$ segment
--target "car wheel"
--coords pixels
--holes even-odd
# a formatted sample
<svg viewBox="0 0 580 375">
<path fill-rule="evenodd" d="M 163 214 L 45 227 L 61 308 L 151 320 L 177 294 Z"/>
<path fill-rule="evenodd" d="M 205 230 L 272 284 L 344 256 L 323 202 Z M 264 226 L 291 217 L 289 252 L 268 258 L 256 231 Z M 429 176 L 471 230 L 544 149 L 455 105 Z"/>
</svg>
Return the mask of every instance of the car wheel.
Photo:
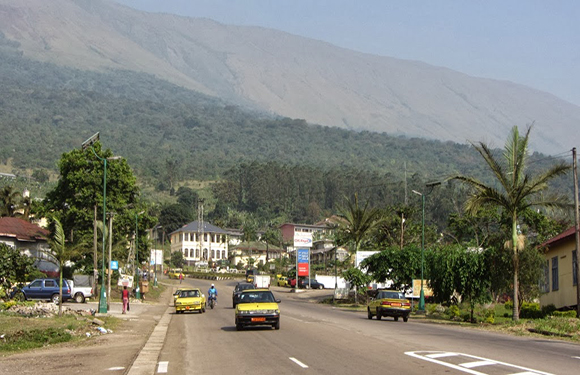
<svg viewBox="0 0 580 375">
<path fill-rule="evenodd" d="M 26 300 L 26 297 L 24 293 L 20 291 L 18 293 L 17 291 L 13 298 L 17 301 L 19 301 L 21 302 Z"/>
<path fill-rule="evenodd" d="M 241 331 L 243 328 L 244 327 L 240 324 L 236 324 L 236 329 L 237 331 Z"/>
<path fill-rule="evenodd" d="M 79 292 L 75 296 L 75 301 L 78 303 L 83 303 L 85 302 L 85 298 L 83 294 Z"/>
<path fill-rule="evenodd" d="M 206 311 L 204 306 L 202 306 L 201 311 L 202 313 L 206 313 L 204 312 Z"/>
<path fill-rule="evenodd" d="M 382 319 L 382 315 L 377 311 L 377 312 L 376 316 L 377 320 L 381 320 Z"/>
<path fill-rule="evenodd" d="M 398 317 L 394 317 L 394 321 L 398 321 L 400 319 Z"/>
<path fill-rule="evenodd" d="M 406 317 L 403 317 L 403 321 L 406 322 L 408 321 L 408 316 L 404 316 Z"/>
<path fill-rule="evenodd" d="M 373 316 L 371 312 L 370 308 L 367 308 L 367 310 L 368 316 L 367 314 L 368 319 L 372 319 Z"/>
<path fill-rule="evenodd" d="M 280 328 L 280 320 L 278 320 L 273 326 L 273 327 L 275 330 L 279 330 Z"/>
<path fill-rule="evenodd" d="M 324 289 L 324 285 L 320 284 L 319 287 L 319 289 Z"/>
<path fill-rule="evenodd" d="M 60 301 L 59 294 L 54 294 L 53 296 L 52 294 L 51 300 L 54 304 L 58 305 Z"/>
</svg>

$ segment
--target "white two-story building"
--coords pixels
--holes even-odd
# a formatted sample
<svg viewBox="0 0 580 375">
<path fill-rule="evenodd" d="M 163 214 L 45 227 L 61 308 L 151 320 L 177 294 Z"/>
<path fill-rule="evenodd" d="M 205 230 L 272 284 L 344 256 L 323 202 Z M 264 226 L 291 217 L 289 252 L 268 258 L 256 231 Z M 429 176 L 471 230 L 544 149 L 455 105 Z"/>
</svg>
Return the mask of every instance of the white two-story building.
<svg viewBox="0 0 580 375">
<path fill-rule="evenodd" d="M 178 251 L 181 252 L 187 265 L 207 264 L 209 262 L 213 262 L 228 259 L 228 240 L 227 231 L 206 222 L 205 221 L 201 227 L 196 220 L 169 234 L 170 235 L 171 247 L 171 253 Z"/>
</svg>

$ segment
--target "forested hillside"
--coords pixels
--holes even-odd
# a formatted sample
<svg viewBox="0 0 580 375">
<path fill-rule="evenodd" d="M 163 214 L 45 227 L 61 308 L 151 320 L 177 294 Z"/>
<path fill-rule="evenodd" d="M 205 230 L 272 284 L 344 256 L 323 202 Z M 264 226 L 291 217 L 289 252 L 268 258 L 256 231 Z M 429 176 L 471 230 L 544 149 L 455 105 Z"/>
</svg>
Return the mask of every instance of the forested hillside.
<svg viewBox="0 0 580 375">
<path fill-rule="evenodd" d="M 0 131 L 4 138 L 0 150 L 0 163 L 5 165 L 10 161 L 15 168 L 9 172 L 19 175 L 24 170 L 55 170 L 61 154 L 80 147 L 83 141 L 96 132 L 100 132 L 102 145 L 128 160 L 142 185 L 167 191 L 178 187 L 188 180 L 221 181 L 214 192 L 222 203 L 252 212 L 263 210 L 270 214 L 284 212 L 291 218 L 314 221 L 317 213 L 334 213 L 343 197 L 358 191 L 363 199 L 372 199 L 377 205 L 400 204 L 404 201 L 404 178 L 406 174 L 410 189 L 422 189 L 426 181 L 437 181 L 455 173 L 485 176 L 485 169 L 479 156 L 468 145 L 395 137 L 380 133 L 348 131 L 334 128 L 311 125 L 300 119 L 277 118 L 254 112 L 173 85 L 149 75 L 125 71 L 99 73 L 76 70 L 28 60 L 17 49 L 17 44 L 0 38 Z M 227 184 L 233 180 L 247 182 L 232 190 Z M 544 159 L 542 163 L 532 164 L 540 168 L 551 160 L 535 154 L 535 159 Z M 567 183 L 560 181 L 561 188 L 566 189 Z"/>
</svg>

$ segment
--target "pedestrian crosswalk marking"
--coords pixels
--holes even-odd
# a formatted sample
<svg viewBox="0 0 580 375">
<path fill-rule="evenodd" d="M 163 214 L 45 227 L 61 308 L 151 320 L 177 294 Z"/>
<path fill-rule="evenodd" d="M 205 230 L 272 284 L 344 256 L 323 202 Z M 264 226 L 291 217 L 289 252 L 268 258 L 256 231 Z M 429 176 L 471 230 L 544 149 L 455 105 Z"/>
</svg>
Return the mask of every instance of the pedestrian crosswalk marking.
<svg viewBox="0 0 580 375">
<path fill-rule="evenodd" d="M 438 351 L 412 351 L 410 352 L 405 352 L 405 354 L 413 357 L 448 367 L 456 369 L 465 373 L 476 375 L 487 375 L 491 374 L 498 375 L 554 375 L 549 373 L 507 363 L 466 354 L 462 353 Z M 479 372 L 489 369 L 489 373 L 485 372 Z M 480 371 L 473 370 L 480 367 Z M 449 362 L 453 359 L 454 363 Z"/>
</svg>

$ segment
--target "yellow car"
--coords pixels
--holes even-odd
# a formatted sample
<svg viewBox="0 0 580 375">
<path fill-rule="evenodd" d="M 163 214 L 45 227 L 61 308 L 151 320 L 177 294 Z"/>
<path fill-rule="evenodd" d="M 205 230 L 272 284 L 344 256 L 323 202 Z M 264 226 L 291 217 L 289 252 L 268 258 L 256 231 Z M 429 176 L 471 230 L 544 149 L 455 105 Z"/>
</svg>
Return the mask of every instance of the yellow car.
<svg viewBox="0 0 580 375">
<path fill-rule="evenodd" d="M 280 329 L 280 311 L 278 305 L 281 301 L 275 298 L 272 292 L 267 289 L 252 289 L 245 290 L 241 293 L 235 309 L 235 324 L 237 331 L 241 330 L 247 326 L 255 326 L 270 325 L 276 330 Z"/>
<path fill-rule="evenodd" d="M 392 290 L 379 290 L 377 294 L 376 298 L 371 299 L 367 307 L 368 319 L 372 319 L 373 315 L 377 317 L 377 320 L 381 320 L 382 317 L 393 317 L 396 322 L 400 316 L 402 317 L 404 322 L 407 322 L 411 309 L 411 304 L 409 300 L 404 297 L 404 293 Z"/>
<path fill-rule="evenodd" d="M 197 288 L 185 288 L 180 291 L 180 293 L 175 301 L 175 305 L 176 313 L 182 313 L 188 311 L 198 311 L 201 313 L 205 313 L 206 299 L 203 293 Z"/>
<path fill-rule="evenodd" d="M 191 289 L 188 287 L 180 287 L 182 288 L 178 288 L 173 294 L 174 306 L 177 299 L 180 295 L 181 291 L 188 289 Z"/>
<path fill-rule="evenodd" d="M 281 287 L 285 287 L 289 286 L 288 278 L 283 276 L 281 277 L 279 277 L 277 281 L 277 285 Z"/>
</svg>

